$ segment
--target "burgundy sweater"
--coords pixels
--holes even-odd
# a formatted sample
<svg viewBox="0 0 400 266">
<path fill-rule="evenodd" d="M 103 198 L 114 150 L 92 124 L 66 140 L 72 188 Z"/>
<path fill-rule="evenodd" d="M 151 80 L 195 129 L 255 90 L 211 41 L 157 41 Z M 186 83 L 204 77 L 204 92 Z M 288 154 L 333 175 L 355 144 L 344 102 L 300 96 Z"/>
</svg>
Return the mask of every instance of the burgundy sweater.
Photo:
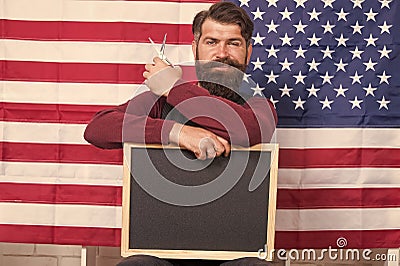
<svg viewBox="0 0 400 266">
<path fill-rule="evenodd" d="M 240 105 L 221 97 L 211 95 L 207 90 L 194 84 L 183 83 L 170 90 L 168 97 L 159 97 L 148 91 L 138 95 L 124 104 L 98 112 L 92 119 L 87 126 L 83 137 L 90 143 L 100 148 L 109 149 L 122 148 L 122 143 L 126 142 L 167 144 L 170 131 L 175 121 L 161 119 L 163 107 L 166 102 L 172 105 L 182 114 L 196 124 L 230 141 L 231 145 L 250 146 L 263 142 L 269 142 L 276 126 L 277 118 L 275 110 L 271 103 L 267 99 L 260 97 L 250 97 L 245 104 Z"/>
</svg>

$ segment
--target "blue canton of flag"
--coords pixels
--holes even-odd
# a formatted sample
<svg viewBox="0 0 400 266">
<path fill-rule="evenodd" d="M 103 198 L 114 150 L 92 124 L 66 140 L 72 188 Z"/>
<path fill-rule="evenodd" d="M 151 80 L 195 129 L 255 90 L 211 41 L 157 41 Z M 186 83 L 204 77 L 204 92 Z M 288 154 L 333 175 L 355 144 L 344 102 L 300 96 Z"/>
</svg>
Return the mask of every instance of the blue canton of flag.
<svg viewBox="0 0 400 266">
<path fill-rule="evenodd" d="M 400 67 L 399 52 L 400 34 L 399 1 L 387 0 L 239 0 L 234 2 L 246 10 L 255 23 L 255 29 L 253 33 L 253 52 L 248 69 L 248 74 L 257 84 L 252 90 L 253 95 L 264 95 L 272 101 L 279 114 L 279 127 L 400 127 L 400 75 L 396 73 Z"/>
</svg>

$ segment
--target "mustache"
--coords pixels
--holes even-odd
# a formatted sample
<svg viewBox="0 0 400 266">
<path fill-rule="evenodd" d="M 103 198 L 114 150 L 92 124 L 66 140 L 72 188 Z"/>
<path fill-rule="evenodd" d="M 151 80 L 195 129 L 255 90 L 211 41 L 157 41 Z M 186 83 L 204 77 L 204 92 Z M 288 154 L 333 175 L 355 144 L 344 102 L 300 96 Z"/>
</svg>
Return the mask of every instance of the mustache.
<svg viewBox="0 0 400 266">
<path fill-rule="evenodd" d="M 241 64 L 237 61 L 229 58 L 219 58 L 221 59 L 217 59 L 210 61 L 206 62 L 202 62 L 200 63 L 202 67 L 207 69 L 209 68 L 220 67 L 222 63 L 236 68 L 243 71 L 245 70 L 246 66 L 245 64 Z"/>
</svg>

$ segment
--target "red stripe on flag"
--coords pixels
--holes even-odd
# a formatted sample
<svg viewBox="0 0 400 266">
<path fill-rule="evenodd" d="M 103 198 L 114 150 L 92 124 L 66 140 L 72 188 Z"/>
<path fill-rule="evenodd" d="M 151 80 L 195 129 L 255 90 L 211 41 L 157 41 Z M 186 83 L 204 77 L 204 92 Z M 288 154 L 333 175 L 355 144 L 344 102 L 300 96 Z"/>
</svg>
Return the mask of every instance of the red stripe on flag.
<svg viewBox="0 0 400 266">
<path fill-rule="evenodd" d="M 277 209 L 298 209 L 353 208 L 371 208 L 400 207 L 400 188 L 385 188 L 337 189 L 278 189 L 278 196 Z M 0 191 L 4 191 L 0 195 L 0 202 L 15 202 L 15 200 L 22 203 L 35 203 L 68 204 L 102 205 L 115 206 L 121 206 L 122 188 L 118 186 L 75 185 L 67 184 L 37 184 L 4 182 L 0 184 Z"/>
<path fill-rule="evenodd" d="M 1 142 L 3 155 L 2 154 L 3 161 L 49 162 L 70 163 L 122 164 L 122 150 L 105 150 L 99 149 L 91 145 L 71 144 L 24 143 L 6 142 Z M 359 163 L 359 158 L 355 157 L 350 157 L 346 160 L 340 158 L 348 153 L 354 153 L 353 149 L 318 149 L 318 153 L 315 149 L 306 149 L 302 150 L 302 154 L 308 158 L 306 162 L 300 162 L 294 165 L 292 161 L 285 160 L 285 157 L 295 157 L 299 151 L 298 149 L 281 149 L 279 167 L 282 168 L 318 168 L 323 167 L 327 168 L 348 167 L 399 167 L 398 160 L 391 160 L 390 157 L 400 157 L 400 149 L 381 149 L 361 148 L 359 149 L 354 149 L 364 157 L 363 163 Z M 340 159 L 334 160 L 335 157 Z M 324 156 L 327 154 L 331 156 Z"/>
<path fill-rule="evenodd" d="M 51 226 L 29 225 L 8 225 L 2 224 L 0 227 L 0 242 L 32 243 L 39 244 L 61 244 L 76 245 L 99 246 L 120 246 L 121 242 L 121 229 L 117 228 L 93 228 L 81 227 Z"/>
<path fill-rule="evenodd" d="M 400 244 L 400 230 L 393 229 L 395 230 L 362 230 L 322 231 L 276 231 L 275 238 L 275 249 L 279 249 L 283 248 L 288 249 L 308 249 L 312 248 L 317 249 L 326 249 L 330 247 L 334 248 L 338 248 L 336 243 L 339 238 L 345 238 L 347 241 L 347 245 L 343 248 L 355 248 L 359 249 L 366 248 L 398 248 Z"/>
<path fill-rule="evenodd" d="M 143 83 L 144 79 L 142 75 L 145 69 L 143 64 L 124 64 L 102 63 L 70 63 L 48 62 L 14 61 L 0 60 L 0 70 L 2 73 L 0 80 L 19 81 L 54 82 L 68 82 L 91 83 L 133 84 L 139 84 Z"/>
<path fill-rule="evenodd" d="M 120 246 L 121 229 L 111 228 L 62 227 L 50 226 L 28 225 L 0 225 L 0 242 L 33 243 L 60 244 L 98 246 Z M 289 232 L 277 231 L 275 237 L 275 249 L 283 248 L 288 249 L 296 248 L 298 249 L 313 248 L 320 249 L 332 247 L 337 248 L 336 243 L 337 239 L 341 237 L 346 238 L 348 244 L 345 248 L 395 248 L 399 246 L 400 230 L 370 230 L 360 231 L 352 230 L 350 231 L 316 231 L 296 232 L 298 231 Z"/>
<path fill-rule="evenodd" d="M 358 208 L 362 207 L 367 208 L 371 208 L 400 207 L 400 188 L 334 188 L 326 189 L 322 188 L 320 189 L 279 189 L 277 196 L 277 208 L 282 209 L 304 209 L 337 208 Z"/>
<path fill-rule="evenodd" d="M 0 202 L 14 202 L 29 203 L 72 204 L 97 205 L 116 206 L 122 206 L 122 187 L 118 186 L 79 185 L 63 184 L 40 184 L 18 183 L 12 183 L 6 182 L 4 183 L 0 183 Z"/>
<path fill-rule="evenodd" d="M 89 105 L 67 104 L 46 104 L 24 103 L 13 103 L 1 102 L 0 107 L 1 112 L 0 121 L 19 122 L 47 123 L 84 124 L 88 123 L 95 113 L 106 108 L 110 108 L 112 106 L 98 105 Z"/>
<path fill-rule="evenodd" d="M 9 39 L 32 40 L 37 40 L 74 41 L 114 42 L 130 42 L 149 43 L 148 37 L 150 37 L 156 42 L 161 42 L 165 33 L 168 33 L 168 44 L 191 44 L 193 37 L 191 30 L 191 25 L 183 24 L 142 23 L 136 22 L 88 22 L 66 21 L 38 21 L 12 20 L 2 19 L 0 22 L 3 26 L 3 39 Z"/>
<path fill-rule="evenodd" d="M 38 162 L 61 163 L 81 163 L 104 164 L 122 165 L 122 149 L 114 150 L 105 150 L 97 148 L 91 145 L 67 144 L 56 144 L 34 143 L 22 143 L 0 142 L 2 147 L 1 151 L 2 153 L 2 161 L 25 162 Z"/>
<path fill-rule="evenodd" d="M 279 166 L 285 168 L 320 168 L 343 167 L 400 167 L 400 149 L 392 148 L 344 148 L 322 149 L 289 149 L 281 148 L 279 152 Z"/>
</svg>

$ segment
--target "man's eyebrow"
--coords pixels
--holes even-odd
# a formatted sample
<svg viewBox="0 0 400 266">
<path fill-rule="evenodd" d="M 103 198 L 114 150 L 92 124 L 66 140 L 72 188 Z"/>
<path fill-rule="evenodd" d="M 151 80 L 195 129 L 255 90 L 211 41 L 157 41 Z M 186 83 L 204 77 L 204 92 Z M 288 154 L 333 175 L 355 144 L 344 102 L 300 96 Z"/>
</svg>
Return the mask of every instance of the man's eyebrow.
<svg viewBox="0 0 400 266">
<path fill-rule="evenodd" d="M 219 41 L 222 39 L 216 38 L 218 37 L 205 36 L 204 39 L 207 40 Z M 233 38 L 229 38 L 228 41 L 238 41 L 243 42 L 243 39 L 239 37 L 235 37 Z"/>
</svg>

